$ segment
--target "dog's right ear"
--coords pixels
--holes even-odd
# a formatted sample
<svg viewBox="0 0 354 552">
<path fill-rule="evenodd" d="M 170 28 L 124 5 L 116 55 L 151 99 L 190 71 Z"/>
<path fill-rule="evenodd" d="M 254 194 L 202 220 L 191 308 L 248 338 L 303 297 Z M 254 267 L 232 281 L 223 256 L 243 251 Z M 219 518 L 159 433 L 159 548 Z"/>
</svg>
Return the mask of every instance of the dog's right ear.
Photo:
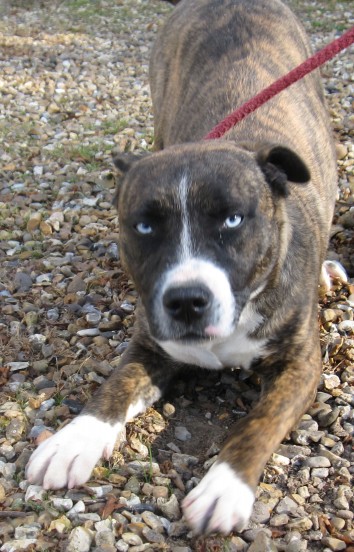
<svg viewBox="0 0 354 552">
<path fill-rule="evenodd" d="M 122 153 L 124 152 L 114 152 L 112 158 L 113 158 L 113 162 L 115 166 L 123 175 L 126 174 L 135 163 L 147 155 L 148 155 L 148 152 L 139 153 L 137 154 L 130 152 Z"/>
<path fill-rule="evenodd" d="M 112 157 L 113 162 L 115 166 L 123 176 L 127 173 L 136 162 L 140 160 L 144 157 L 150 153 L 146 152 L 136 154 L 129 152 L 124 153 L 122 152 L 113 152 Z M 116 191 L 113 197 L 112 202 L 117 209 L 119 200 L 120 184 L 119 177 L 116 187 Z"/>
</svg>

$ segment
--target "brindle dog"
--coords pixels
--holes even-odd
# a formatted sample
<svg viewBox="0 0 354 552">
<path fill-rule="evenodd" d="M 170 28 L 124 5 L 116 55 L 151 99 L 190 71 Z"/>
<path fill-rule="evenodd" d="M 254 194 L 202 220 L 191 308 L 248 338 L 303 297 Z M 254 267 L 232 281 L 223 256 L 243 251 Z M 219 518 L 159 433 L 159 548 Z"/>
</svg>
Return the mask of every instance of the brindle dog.
<svg viewBox="0 0 354 552">
<path fill-rule="evenodd" d="M 117 194 L 120 224 L 120 248 L 123 264 L 133 279 L 140 297 L 134 336 L 117 369 L 74 421 L 42 444 L 32 456 L 27 471 L 28 479 L 50 489 L 84 484 L 100 456 L 110 456 L 116 439 L 126 421 L 159 399 L 171 377 L 187 364 L 214 369 L 237 366 L 255 371 L 262 378 L 262 396 L 252 412 L 235 425 L 218 458 L 202 482 L 184 499 L 184 514 L 195 532 L 227 532 L 244 527 L 251 513 L 257 483 L 267 460 L 313 399 L 322 366 L 317 321 L 318 280 L 325 255 L 336 193 L 336 167 L 332 137 L 318 72 L 308 75 L 246 118 L 219 141 L 202 141 L 203 136 L 231 111 L 312 54 L 303 29 L 291 11 L 278 0 L 182 0 L 160 32 L 152 53 L 150 76 L 155 118 L 155 145 L 160 151 L 139 159 L 117 155 L 114 163 L 125 174 Z"/>
</svg>

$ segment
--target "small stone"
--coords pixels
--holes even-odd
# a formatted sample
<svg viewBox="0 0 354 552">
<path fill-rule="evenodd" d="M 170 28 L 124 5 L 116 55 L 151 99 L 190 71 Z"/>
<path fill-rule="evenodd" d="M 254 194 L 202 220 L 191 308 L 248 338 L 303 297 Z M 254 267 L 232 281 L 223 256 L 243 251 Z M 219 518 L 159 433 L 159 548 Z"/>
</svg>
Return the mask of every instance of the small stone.
<svg viewBox="0 0 354 552">
<path fill-rule="evenodd" d="M 185 427 L 181 426 L 176 426 L 174 431 L 175 435 L 176 438 L 181 441 L 186 441 L 190 439 L 191 439 L 192 436 L 190 432 Z"/>
<path fill-rule="evenodd" d="M 27 224 L 26 228 L 28 232 L 33 232 L 39 228 L 40 223 L 42 219 L 42 214 L 39 212 L 32 214 L 31 216 L 27 223 Z"/>
<path fill-rule="evenodd" d="M 16 291 L 21 292 L 26 292 L 30 290 L 32 286 L 32 279 L 30 275 L 24 272 L 17 272 L 14 279 L 14 286 Z"/>
<path fill-rule="evenodd" d="M 276 507 L 276 512 L 279 514 L 285 513 L 287 514 L 296 515 L 298 508 L 298 506 L 295 501 L 288 497 L 284 497 L 279 503 Z"/>
<path fill-rule="evenodd" d="M 135 476 L 131 476 L 125 485 L 124 490 L 128 490 L 136 494 L 138 494 L 140 491 L 141 485 L 139 479 Z"/>
<path fill-rule="evenodd" d="M 4 502 L 6 497 L 6 491 L 3 485 L 1 483 L 0 486 L 0 504 Z"/>
<path fill-rule="evenodd" d="M 174 415 L 175 413 L 175 408 L 172 404 L 168 403 L 165 403 L 163 406 L 163 415 L 166 417 L 170 417 Z"/>
<path fill-rule="evenodd" d="M 26 491 L 25 498 L 25 502 L 32 501 L 39 502 L 43 502 L 46 492 L 41 486 L 35 485 L 29 485 Z"/>
<path fill-rule="evenodd" d="M 255 539 L 248 549 L 248 552 L 277 552 L 277 548 L 275 545 L 267 535 L 264 531 L 260 531 L 257 535 Z"/>
<path fill-rule="evenodd" d="M 254 505 L 253 510 L 251 517 L 251 520 L 255 523 L 266 523 L 269 521 L 270 517 L 270 510 L 267 504 L 261 501 L 257 501 Z"/>
<path fill-rule="evenodd" d="M 10 423 L 6 428 L 6 437 L 12 442 L 16 442 L 20 440 L 26 429 L 26 424 L 24 420 L 19 418 L 13 418 Z"/>
<path fill-rule="evenodd" d="M 14 537 L 15 535 L 15 539 L 34 539 L 37 537 L 41 530 L 41 525 L 38 523 L 35 523 L 31 524 L 25 524 L 21 526 L 16 527 Z"/>
<path fill-rule="evenodd" d="M 97 547 L 101 547 L 104 551 L 105 550 L 109 547 L 114 547 L 113 550 L 115 550 L 115 536 L 114 534 L 111 530 L 108 529 L 97 532 L 95 538 L 95 542 Z"/>
<path fill-rule="evenodd" d="M 334 501 L 334 506 L 340 510 L 349 510 L 349 503 L 345 495 L 343 494 L 339 494 L 339 495 Z"/>
<path fill-rule="evenodd" d="M 154 514 L 154 513 L 147 511 L 143 512 L 142 512 L 141 516 L 144 522 L 152 529 L 157 532 L 162 533 L 164 532 L 164 527 L 159 517 Z"/>
<path fill-rule="evenodd" d="M 339 531 L 343 530 L 343 529 L 345 526 L 345 520 L 339 517 L 334 516 L 334 517 L 331 518 L 331 524 Z"/>
<path fill-rule="evenodd" d="M 116 544 L 116 548 L 118 552 L 128 552 L 129 548 L 129 544 L 127 544 L 124 540 L 120 539 L 121 540 L 118 540 Z"/>
<path fill-rule="evenodd" d="M 327 375 L 328 374 L 324 374 L 322 375 L 324 388 L 328 390 L 332 390 L 340 386 L 340 379 L 337 375 L 333 374 Z"/>
<path fill-rule="evenodd" d="M 142 458 L 146 458 L 149 454 L 149 450 L 147 446 L 142 443 L 141 440 L 135 437 L 131 437 L 129 443 L 133 450 L 134 450 L 139 453 Z"/>
<path fill-rule="evenodd" d="M 309 467 L 310 468 L 319 468 L 330 467 L 330 463 L 329 459 L 323 456 L 316 456 L 314 457 L 310 457 L 305 460 L 304 465 Z"/>
<path fill-rule="evenodd" d="M 60 517 L 51 521 L 48 531 L 56 531 L 57 533 L 62 534 L 71 530 L 72 526 L 72 525 L 69 519 L 64 515 Z"/>
<path fill-rule="evenodd" d="M 142 493 L 146 496 L 151 496 L 153 492 L 155 486 L 149 483 L 145 483 L 142 488 Z"/>
<path fill-rule="evenodd" d="M 162 535 L 158 532 L 147 527 L 142 530 L 142 534 L 149 543 L 164 543 L 165 539 L 163 535 Z"/>
<path fill-rule="evenodd" d="M 53 229 L 50 223 L 46 221 L 41 221 L 40 224 L 40 229 L 41 233 L 45 236 L 49 236 L 53 233 Z"/>
<path fill-rule="evenodd" d="M 29 363 L 24 361 L 20 361 L 18 362 L 11 362 L 7 363 L 7 366 L 9 366 L 11 372 L 17 371 L 24 370 L 29 367 Z"/>
<path fill-rule="evenodd" d="M 16 539 L 12 540 L 9 540 L 5 543 L 3 545 L 0 550 L 2 551 L 0 552 L 18 552 L 23 550 L 27 550 L 32 546 L 33 546 L 37 543 L 37 539 Z"/>
<path fill-rule="evenodd" d="M 270 520 L 270 525 L 276 527 L 283 526 L 281 525 L 286 525 L 289 521 L 289 516 L 286 514 L 275 514 Z"/>
<path fill-rule="evenodd" d="M 83 337 L 88 336 L 86 337 L 91 337 L 98 336 L 101 334 L 100 330 L 97 328 L 89 328 L 85 329 L 77 331 L 77 335 Z"/>
<path fill-rule="evenodd" d="M 66 552 L 89 552 L 93 538 L 93 532 L 88 529 L 84 527 L 78 526 L 71 531 L 66 549 Z"/>
<path fill-rule="evenodd" d="M 138 546 L 143 544 L 143 542 L 141 538 L 137 535 L 133 533 L 123 533 L 122 536 L 122 540 L 127 544 L 131 546 Z"/>
<path fill-rule="evenodd" d="M 75 293 L 83 291 L 86 291 L 86 284 L 82 278 L 81 276 L 76 275 L 69 284 L 67 289 L 67 293 Z"/>
<path fill-rule="evenodd" d="M 175 521 L 180 519 L 181 513 L 176 495 L 172 494 L 169 500 L 162 498 L 157 498 L 157 505 L 165 517 L 171 521 Z"/>
<path fill-rule="evenodd" d="M 70 499 L 63 498 L 57 497 L 52 497 L 51 500 L 52 503 L 54 508 L 60 511 L 67 511 L 72 509 L 73 507 L 73 501 Z"/>
<path fill-rule="evenodd" d="M 298 517 L 300 518 L 296 518 L 288 523 L 287 526 L 290 530 L 297 530 L 301 532 L 310 530 L 312 528 L 313 524 L 310 518 L 306 517 Z"/>
<path fill-rule="evenodd" d="M 342 160 L 346 157 L 348 153 L 348 149 L 346 145 L 341 143 L 336 143 L 335 146 L 337 158 L 338 160 Z"/>
<path fill-rule="evenodd" d="M 167 499 L 169 494 L 169 491 L 167 487 L 160 485 L 155 485 L 152 492 L 154 498 L 160 498 Z"/>
<path fill-rule="evenodd" d="M 44 359 L 41 360 L 33 362 L 32 367 L 35 373 L 43 373 L 47 371 L 48 367 L 48 361 Z"/>
<path fill-rule="evenodd" d="M 108 478 L 111 483 L 119 487 L 124 487 L 127 481 L 127 478 L 119 474 L 113 473 L 109 475 L 109 478 Z M 146 483 L 145 485 L 150 485 Z M 153 487 L 152 485 L 149 486 Z"/>
<path fill-rule="evenodd" d="M 338 417 L 340 412 L 338 407 L 334 407 L 333 409 L 326 413 L 321 412 L 318 416 L 319 421 L 322 427 L 327 427 L 331 425 L 335 422 Z"/>
<path fill-rule="evenodd" d="M 346 543 L 343 541 L 336 538 L 330 537 L 324 537 L 321 541 L 323 545 L 328 546 L 333 551 L 338 552 L 344 550 L 346 550 Z"/>
<path fill-rule="evenodd" d="M 311 475 L 314 479 L 315 477 L 322 478 L 327 478 L 329 474 L 329 472 L 328 468 L 313 468 L 311 471 Z"/>
<path fill-rule="evenodd" d="M 74 518 L 77 515 L 85 512 L 85 505 L 83 501 L 81 500 L 79 500 L 67 513 L 67 517 L 70 519 Z"/>
<path fill-rule="evenodd" d="M 188 534 L 190 530 L 190 528 L 186 523 L 186 522 L 182 520 L 183 521 L 178 521 L 170 523 L 170 525 L 167 530 L 169 536 L 173 538 L 179 538 L 184 536 Z"/>
</svg>

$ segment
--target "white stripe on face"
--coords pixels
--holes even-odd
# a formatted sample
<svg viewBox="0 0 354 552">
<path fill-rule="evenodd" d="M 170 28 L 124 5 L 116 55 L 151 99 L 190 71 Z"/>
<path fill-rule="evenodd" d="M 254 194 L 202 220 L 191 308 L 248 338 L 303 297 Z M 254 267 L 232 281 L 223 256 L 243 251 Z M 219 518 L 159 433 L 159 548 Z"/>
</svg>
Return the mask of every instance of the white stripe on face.
<svg viewBox="0 0 354 552">
<path fill-rule="evenodd" d="M 187 203 L 188 199 L 189 182 L 186 173 L 181 179 L 178 190 L 181 207 L 182 231 L 181 235 L 180 254 L 180 260 L 184 261 L 192 257 L 192 252 L 191 229 Z"/>
</svg>

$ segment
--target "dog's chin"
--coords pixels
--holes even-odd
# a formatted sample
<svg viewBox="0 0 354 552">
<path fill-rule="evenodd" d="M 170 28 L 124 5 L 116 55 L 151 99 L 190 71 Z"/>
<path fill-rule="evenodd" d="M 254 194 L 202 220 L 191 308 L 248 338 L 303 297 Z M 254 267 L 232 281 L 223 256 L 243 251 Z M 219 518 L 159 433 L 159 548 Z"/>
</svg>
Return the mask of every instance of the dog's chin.
<svg viewBox="0 0 354 552">
<path fill-rule="evenodd" d="M 173 342 L 180 345 L 203 345 L 203 343 L 209 343 L 213 341 L 219 341 L 228 338 L 233 331 L 222 332 L 213 326 L 208 326 L 202 331 L 192 331 L 188 330 L 182 331 L 169 331 L 171 332 L 163 331 L 150 331 L 155 341 L 162 343 Z"/>
</svg>

